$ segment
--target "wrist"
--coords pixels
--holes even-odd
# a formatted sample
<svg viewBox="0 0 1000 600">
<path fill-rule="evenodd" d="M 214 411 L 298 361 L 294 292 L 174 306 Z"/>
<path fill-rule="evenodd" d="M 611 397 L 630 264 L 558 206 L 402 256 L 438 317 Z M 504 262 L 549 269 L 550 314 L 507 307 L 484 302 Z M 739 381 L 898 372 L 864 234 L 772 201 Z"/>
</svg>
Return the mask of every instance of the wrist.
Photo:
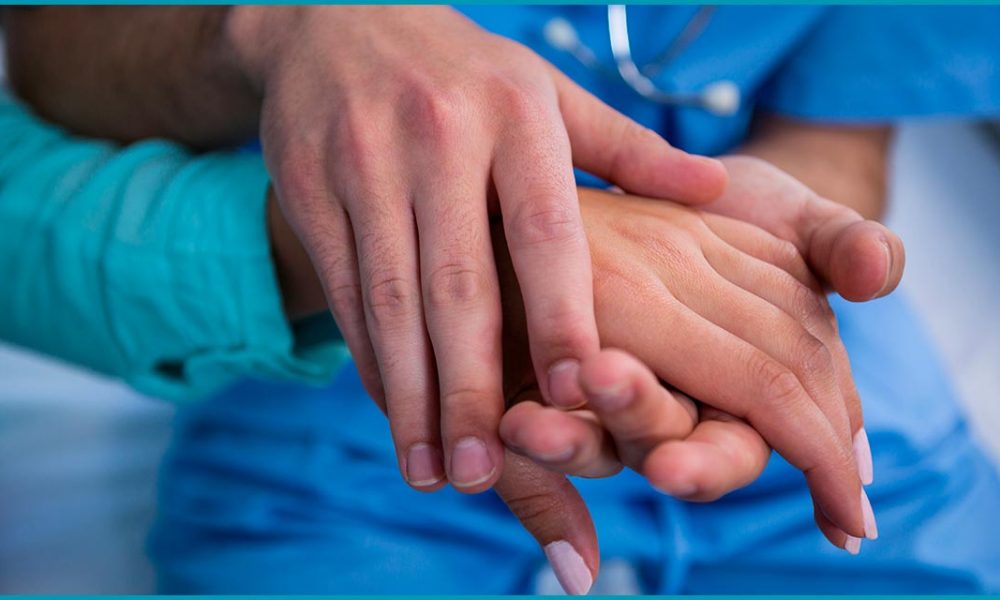
<svg viewBox="0 0 1000 600">
<path fill-rule="evenodd" d="M 222 28 L 222 51 L 228 57 L 258 95 L 262 95 L 265 82 L 266 58 L 273 53 L 278 42 L 278 36 L 273 31 L 280 31 L 290 11 L 295 11 L 297 7 L 283 6 L 237 5 L 229 8 Z"/>
</svg>

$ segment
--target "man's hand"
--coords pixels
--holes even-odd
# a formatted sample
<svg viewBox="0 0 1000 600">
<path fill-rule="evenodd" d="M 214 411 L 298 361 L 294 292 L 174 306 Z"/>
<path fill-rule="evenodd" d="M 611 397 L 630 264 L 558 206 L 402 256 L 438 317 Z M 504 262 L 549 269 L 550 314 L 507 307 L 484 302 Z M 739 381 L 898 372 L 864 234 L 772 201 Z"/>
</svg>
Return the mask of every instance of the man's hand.
<svg viewBox="0 0 1000 600">
<path fill-rule="evenodd" d="M 725 186 L 725 173 L 718 161 L 686 155 L 589 95 L 525 47 L 482 30 L 453 10 L 445 7 L 239 6 L 235 7 L 73 7 L 11 12 L 8 27 L 13 82 L 42 114 L 79 132 L 127 140 L 150 136 L 171 137 L 202 147 L 245 139 L 259 131 L 280 201 L 320 276 L 330 305 L 371 394 L 389 414 L 402 472 L 413 486 L 430 491 L 449 481 L 465 492 L 482 491 L 499 477 L 503 454 L 496 430 L 503 408 L 500 377 L 500 302 L 487 222 L 490 214 L 501 213 L 527 309 L 533 362 L 546 400 L 567 406 L 582 400 L 575 376 L 580 360 L 598 351 L 586 237 L 580 221 L 572 170 L 574 165 L 638 193 L 698 204 L 715 198 Z"/>
<path fill-rule="evenodd" d="M 750 139 L 734 155 L 721 158 L 731 173 L 731 184 L 722 197 L 703 209 L 753 224 L 794 245 L 806 260 L 809 267 L 827 286 L 848 300 L 863 301 L 888 294 L 898 285 L 904 269 L 905 253 L 899 237 L 876 221 L 883 213 L 886 200 L 887 162 L 892 129 L 885 126 L 827 126 L 771 115 L 760 115 L 755 120 Z"/>
<path fill-rule="evenodd" d="M 388 413 L 403 475 L 417 489 L 434 490 L 448 480 L 461 491 L 479 492 L 499 477 L 504 452 L 496 431 L 503 409 L 500 374 L 500 298 L 490 240 L 489 213 L 500 212 L 525 304 L 533 365 L 546 400 L 564 406 L 581 402 L 576 379 L 580 360 L 598 351 L 589 256 L 572 174 L 574 164 L 631 189 L 697 203 L 715 198 L 725 183 L 724 172 L 715 161 L 688 156 L 591 97 L 526 48 L 483 31 L 451 9 L 434 7 L 235 7 L 228 28 L 244 67 L 263 95 L 261 134 L 266 158 L 286 216 L 304 244 L 323 283 L 330 306 L 369 391 Z"/>
</svg>

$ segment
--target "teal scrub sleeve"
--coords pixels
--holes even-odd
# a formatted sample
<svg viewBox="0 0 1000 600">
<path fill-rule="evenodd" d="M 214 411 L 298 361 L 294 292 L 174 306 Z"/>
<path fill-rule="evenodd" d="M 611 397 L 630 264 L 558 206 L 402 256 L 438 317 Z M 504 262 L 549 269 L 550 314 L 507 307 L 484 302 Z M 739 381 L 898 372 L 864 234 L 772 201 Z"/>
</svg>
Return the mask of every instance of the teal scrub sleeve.
<svg viewBox="0 0 1000 600">
<path fill-rule="evenodd" d="M 796 117 L 815 120 L 877 122 L 924 116 L 951 116 L 974 117 L 1000 114 L 1000 6 L 838 6 L 831 8 L 794 50 L 761 90 L 758 100 L 759 108 Z"/>
<path fill-rule="evenodd" d="M 315 330 L 296 335 L 286 320 L 270 253 L 265 216 L 267 176 L 260 154 L 235 151 L 193 155 L 171 142 L 147 141 L 126 147 L 74 137 L 39 120 L 4 93 L 0 97 L 0 268 L 3 278 L 0 296 L 0 338 L 126 381 L 141 392 L 166 399 L 185 400 L 204 396 L 243 376 L 325 383 L 349 357 L 345 346 L 327 322 L 328 335 L 315 335 Z"/>
</svg>

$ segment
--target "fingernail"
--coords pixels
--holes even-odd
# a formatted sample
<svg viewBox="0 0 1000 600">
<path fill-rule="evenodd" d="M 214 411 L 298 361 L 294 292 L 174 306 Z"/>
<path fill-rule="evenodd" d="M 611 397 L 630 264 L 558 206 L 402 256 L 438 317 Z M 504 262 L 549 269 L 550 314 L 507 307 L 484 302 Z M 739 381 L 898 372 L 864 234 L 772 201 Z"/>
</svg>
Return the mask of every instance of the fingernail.
<svg viewBox="0 0 1000 600">
<path fill-rule="evenodd" d="M 891 249 L 887 240 L 884 237 L 880 239 L 884 251 L 885 257 L 886 273 L 883 285 L 874 297 L 879 297 L 884 293 L 889 285 L 892 272 L 892 256 Z"/>
<path fill-rule="evenodd" d="M 873 509 L 866 492 L 862 488 L 861 495 L 861 501 L 863 513 L 865 535 L 867 539 L 874 540 L 878 538 L 878 531 Z"/>
<path fill-rule="evenodd" d="M 550 368 L 548 375 L 548 387 L 550 403 L 560 407 L 573 408 L 582 405 L 584 400 L 578 379 L 580 367 L 579 361 L 572 359 L 565 359 L 557 363 Z"/>
<path fill-rule="evenodd" d="M 586 386 L 587 395 L 590 401 L 596 401 L 599 405 L 599 407 L 607 410 L 619 410 L 623 408 L 631 401 L 633 396 L 631 383 L 627 380 L 614 383 L 603 387 L 597 386 Z"/>
<path fill-rule="evenodd" d="M 688 482 L 680 482 L 668 484 L 661 482 L 656 487 L 662 492 L 673 497 L 680 499 L 686 499 L 697 494 L 698 488 L 694 483 Z"/>
<path fill-rule="evenodd" d="M 590 571 L 581 556 L 569 542 L 561 540 L 549 544 L 544 547 L 544 551 L 558 581 L 566 593 L 572 595 L 586 595 L 594 582 Z"/>
<path fill-rule="evenodd" d="M 860 538 L 852 536 L 847 536 L 847 539 L 844 548 L 846 551 L 853 555 L 858 555 L 860 551 L 861 543 L 862 540 Z"/>
<path fill-rule="evenodd" d="M 690 155 L 703 164 L 715 167 L 719 167 L 724 168 L 724 164 L 722 161 L 712 157 L 700 155 Z"/>
<path fill-rule="evenodd" d="M 411 446 L 407 453 L 406 460 L 406 477 L 409 484 L 415 487 L 424 487 L 434 485 L 444 478 L 440 451 L 435 447 L 425 443 L 418 443 Z"/>
<path fill-rule="evenodd" d="M 451 459 L 451 469 L 450 478 L 453 485 L 457 487 L 471 487 L 479 484 L 489 479 L 495 471 L 495 467 L 484 442 L 476 437 L 467 437 L 461 439 L 454 447 Z"/>
<path fill-rule="evenodd" d="M 576 448 L 574 446 L 570 446 L 561 450 L 548 453 L 541 453 L 539 452 L 529 453 L 532 457 L 542 462 L 555 463 L 564 463 L 574 456 L 576 452 Z"/>
<path fill-rule="evenodd" d="M 863 485 L 870 485 L 873 481 L 873 461 L 868 437 L 864 428 L 860 428 L 854 437 L 853 444 L 860 478 Z"/>
</svg>

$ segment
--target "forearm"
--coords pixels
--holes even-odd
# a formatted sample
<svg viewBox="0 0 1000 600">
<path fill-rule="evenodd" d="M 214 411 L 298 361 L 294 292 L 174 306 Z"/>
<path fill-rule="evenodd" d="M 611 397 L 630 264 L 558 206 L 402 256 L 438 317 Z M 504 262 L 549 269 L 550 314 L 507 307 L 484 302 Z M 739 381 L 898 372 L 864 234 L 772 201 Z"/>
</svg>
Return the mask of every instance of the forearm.
<svg viewBox="0 0 1000 600">
<path fill-rule="evenodd" d="M 756 119 L 750 138 L 735 152 L 755 156 L 771 163 L 798 179 L 820 195 L 853 208 L 866 218 L 879 219 L 885 211 L 889 143 L 891 139 L 891 128 L 877 126 L 865 127 L 822 126 L 775 116 L 761 116 Z"/>
<path fill-rule="evenodd" d="M 197 147 L 211 147 L 245 140 L 256 132 L 260 105 L 258 92 L 238 66 L 238 61 L 224 36 L 229 7 L 78 7 L 8 8 L 5 22 L 9 73 L 13 89 L 42 115 L 80 134 L 130 141 L 150 137 L 169 137 Z"/>
</svg>

